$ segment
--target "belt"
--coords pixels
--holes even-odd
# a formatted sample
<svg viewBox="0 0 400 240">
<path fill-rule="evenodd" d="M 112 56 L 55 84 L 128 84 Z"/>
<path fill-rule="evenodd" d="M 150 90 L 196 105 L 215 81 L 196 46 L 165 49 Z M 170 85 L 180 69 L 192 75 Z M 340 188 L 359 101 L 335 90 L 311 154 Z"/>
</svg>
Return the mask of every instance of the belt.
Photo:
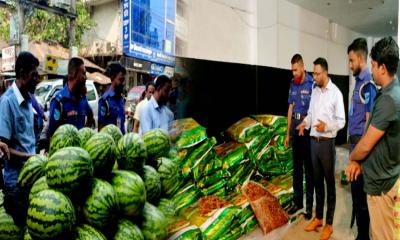
<svg viewBox="0 0 400 240">
<path fill-rule="evenodd" d="M 334 138 L 323 137 L 319 137 L 311 136 L 311 140 L 312 139 L 317 142 L 320 142 L 332 140 Z"/>
<path fill-rule="evenodd" d="M 360 140 L 362 136 L 358 135 L 351 135 L 350 134 L 349 139 L 350 144 L 357 144 Z"/>
<path fill-rule="evenodd" d="M 300 113 L 292 113 L 292 118 L 296 120 L 302 120 L 307 116 Z"/>
</svg>

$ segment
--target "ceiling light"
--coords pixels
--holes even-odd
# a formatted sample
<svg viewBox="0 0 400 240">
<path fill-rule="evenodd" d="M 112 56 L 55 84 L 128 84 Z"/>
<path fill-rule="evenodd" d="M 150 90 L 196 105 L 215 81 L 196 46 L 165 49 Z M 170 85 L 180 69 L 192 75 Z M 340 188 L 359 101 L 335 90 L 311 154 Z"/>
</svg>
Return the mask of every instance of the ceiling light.
<svg viewBox="0 0 400 240">
<path fill-rule="evenodd" d="M 390 19 L 389 24 L 392 25 L 392 20 L 391 21 Z"/>
<path fill-rule="evenodd" d="M 352 4 L 352 0 L 349 0 L 348 3 L 351 4 Z"/>
</svg>

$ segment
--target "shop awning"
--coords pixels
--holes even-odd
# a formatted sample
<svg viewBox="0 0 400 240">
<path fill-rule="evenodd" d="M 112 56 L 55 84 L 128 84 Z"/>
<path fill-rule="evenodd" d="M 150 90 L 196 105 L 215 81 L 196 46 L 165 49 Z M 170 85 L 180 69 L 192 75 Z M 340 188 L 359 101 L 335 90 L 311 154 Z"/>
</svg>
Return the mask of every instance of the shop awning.
<svg viewBox="0 0 400 240">
<path fill-rule="evenodd" d="M 87 79 L 92 80 L 97 83 L 103 85 L 109 84 L 111 83 L 111 79 L 103 74 L 98 72 L 88 73 L 87 71 L 86 77 L 87 75 Z"/>
</svg>

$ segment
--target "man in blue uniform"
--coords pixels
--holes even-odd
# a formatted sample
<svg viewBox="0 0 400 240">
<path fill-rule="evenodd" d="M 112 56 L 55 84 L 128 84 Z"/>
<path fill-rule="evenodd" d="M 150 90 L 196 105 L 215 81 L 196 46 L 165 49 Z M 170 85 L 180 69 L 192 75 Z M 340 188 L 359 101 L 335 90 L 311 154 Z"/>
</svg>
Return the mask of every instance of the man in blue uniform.
<svg viewBox="0 0 400 240">
<path fill-rule="evenodd" d="M 348 48 L 349 67 L 350 67 L 356 80 L 355 87 L 353 91 L 349 113 L 349 130 L 350 152 L 352 152 L 355 146 L 359 141 L 364 133 L 367 121 L 368 121 L 372 109 L 373 101 L 376 95 L 376 88 L 372 81 L 372 77 L 367 65 L 367 59 L 368 49 L 366 40 L 363 38 L 359 38 L 354 40 Z M 356 181 L 351 182 L 351 188 L 353 204 L 353 212 L 357 223 L 358 233 L 357 240 L 369 240 L 369 217 L 366 193 L 363 191 L 363 178 L 361 174 Z"/>
<path fill-rule="evenodd" d="M 63 89 L 57 92 L 51 101 L 50 106 L 48 137 L 50 138 L 58 127 L 63 124 L 71 124 L 79 129 L 84 127 L 86 122 L 86 126 L 92 126 L 94 121 L 92 109 L 90 107 L 86 97 L 86 72 L 83 60 L 79 58 L 73 58 L 69 61 L 68 68 L 68 80 Z"/>
<path fill-rule="evenodd" d="M 311 219 L 312 215 L 314 188 L 313 179 L 312 164 L 310 154 L 310 143 L 309 130 L 304 131 L 304 136 L 299 136 L 298 130 L 295 130 L 296 126 L 300 124 L 307 114 L 311 97 L 313 82 L 312 76 L 305 71 L 302 56 L 299 54 L 295 54 L 291 60 L 291 66 L 293 75 L 293 79 L 290 86 L 288 101 L 289 105 L 287 117 L 288 121 L 287 132 L 285 140 L 285 148 L 289 148 L 290 134 L 292 132 L 293 140 L 293 144 L 292 148 L 293 152 L 293 177 L 294 199 L 295 207 L 288 212 L 292 214 L 303 208 L 303 166 L 304 166 L 306 185 L 306 206 L 305 217 L 307 220 Z"/>
<path fill-rule="evenodd" d="M 8 145 L 10 153 L 10 158 L 5 160 L 4 173 L 4 206 L 6 210 L 13 218 L 15 223 L 22 228 L 25 224 L 28 204 L 28 193 L 22 189 L 18 187 L 17 182 L 19 173 L 26 160 L 35 154 L 35 147 L 34 118 L 33 110 L 31 100 L 31 96 L 34 92 L 39 79 L 37 68 L 40 65 L 38 59 L 28 52 L 21 52 L 17 58 L 15 66 L 16 80 L 13 84 L 4 94 L 1 98 L 0 107 L 0 140 Z"/>
<path fill-rule="evenodd" d="M 98 123 L 98 130 L 100 131 L 102 127 L 109 124 L 113 124 L 119 127 L 124 135 L 125 133 L 125 125 L 124 127 L 125 119 L 125 102 L 122 96 L 124 85 L 126 70 L 120 63 L 112 63 L 107 67 L 106 73 L 110 77 L 111 81 L 111 85 L 109 88 L 102 96 L 99 100 Z"/>
</svg>

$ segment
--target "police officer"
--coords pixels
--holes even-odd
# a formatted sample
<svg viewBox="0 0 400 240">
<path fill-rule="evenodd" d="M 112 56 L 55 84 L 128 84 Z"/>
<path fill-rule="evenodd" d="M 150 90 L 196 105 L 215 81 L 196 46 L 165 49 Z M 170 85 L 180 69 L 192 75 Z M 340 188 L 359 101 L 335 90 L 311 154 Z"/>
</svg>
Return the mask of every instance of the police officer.
<svg viewBox="0 0 400 240">
<path fill-rule="evenodd" d="M 119 127 L 124 135 L 125 133 L 125 102 L 122 96 L 124 85 L 126 70 L 120 63 L 112 63 L 107 67 L 106 74 L 111 78 L 111 85 L 109 88 L 102 96 L 99 100 L 98 123 L 98 130 L 100 131 L 102 127 L 108 124 L 113 124 Z"/>
<path fill-rule="evenodd" d="M 92 109 L 90 107 L 86 97 L 86 72 L 83 60 L 79 58 L 71 58 L 68 65 L 68 79 L 63 89 L 57 92 L 51 101 L 50 105 L 50 109 L 48 133 L 49 139 L 58 127 L 63 124 L 71 124 L 79 129 L 84 127 L 86 121 L 86 126 L 92 126 L 94 122 Z"/>
<path fill-rule="evenodd" d="M 290 87 L 288 101 L 289 105 L 287 117 L 288 120 L 287 131 L 284 144 L 286 149 L 289 147 L 290 133 L 292 133 L 293 139 L 293 144 L 292 148 L 293 154 L 293 177 L 294 199 L 295 206 L 288 213 L 293 214 L 303 208 L 303 166 L 304 166 L 306 185 L 306 206 L 305 217 L 308 221 L 312 217 L 312 213 L 314 189 L 312 167 L 310 151 L 310 139 L 308 130 L 305 131 L 303 136 L 299 136 L 299 132 L 295 129 L 297 125 L 299 125 L 307 114 L 310 102 L 313 85 L 313 78 L 305 71 L 302 56 L 299 54 L 295 54 L 291 60 L 291 65 L 293 77 Z"/>
<path fill-rule="evenodd" d="M 376 95 L 376 88 L 372 80 L 371 74 L 367 66 L 367 56 L 368 52 L 367 43 L 364 38 L 357 38 L 349 45 L 348 50 L 349 67 L 350 67 L 356 80 L 355 87 L 353 91 L 349 113 L 349 132 L 350 152 L 352 152 L 355 146 L 361 138 L 363 134 L 372 109 L 373 101 Z M 353 204 L 353 215 L 356 219 L 358 231 L 358 237 L 355 239 L 362 240 L 369 239 L 369 217 L 366 194 L 363 189 L 363 178 L 361 174 L 357 179 L 351 183 L 351 188 Z M 352 221 L 353 224 L 354 217 Z"/>
</svg>

